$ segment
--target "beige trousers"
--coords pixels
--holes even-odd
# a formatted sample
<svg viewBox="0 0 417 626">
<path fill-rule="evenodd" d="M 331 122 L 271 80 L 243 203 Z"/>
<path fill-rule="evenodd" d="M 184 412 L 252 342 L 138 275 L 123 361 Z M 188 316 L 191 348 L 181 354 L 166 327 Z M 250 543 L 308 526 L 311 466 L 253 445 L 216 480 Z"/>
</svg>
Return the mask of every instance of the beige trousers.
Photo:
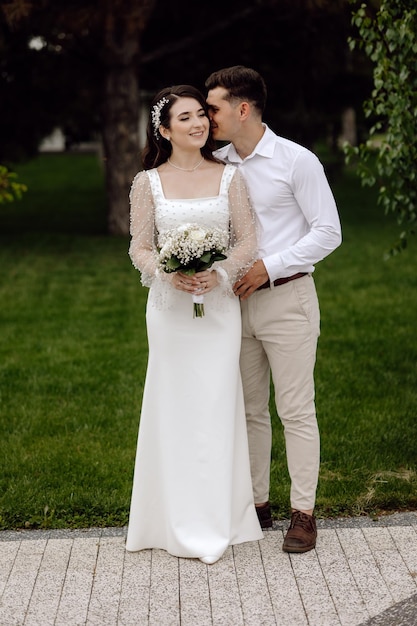
<svg viewBox="0 0 417 626">
<path fill-rule="evenodd" d="M 314 371 L 317 343 L 320 332 L 320 313 L 314 281 L 310 274 L 276 287 L 258 290 L 242 303 L 242 331 L 241 368 L 246 410 L 251 469 L 255 503 L 263 503 L 269 499 L 271 444 L 272 435 L 269 408 L 270 384 L 270 373 L 274 384 L 277 411 L 284 429 L 288 468 L 291 481 L 291 507 L 300 510 L 314 509 L 320 459 L 320 441 L 315 408 Z"/>
</svg>

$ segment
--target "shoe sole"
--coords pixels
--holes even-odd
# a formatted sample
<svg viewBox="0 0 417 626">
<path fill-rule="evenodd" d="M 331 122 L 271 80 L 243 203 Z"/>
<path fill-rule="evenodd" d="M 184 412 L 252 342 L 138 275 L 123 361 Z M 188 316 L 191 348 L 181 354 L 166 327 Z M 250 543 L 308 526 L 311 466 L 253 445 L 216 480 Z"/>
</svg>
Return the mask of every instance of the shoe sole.
<svg viewBox="0 0 417 626">
<path fill-rule="evenodd" d="M 282 549 L 284 552 L 291 553 L 302 553 L 307 552 L 315 548 L 316 544 L 314 542 L 314 544 L 310 546 L 297 548 L 287 547 L 283 545 Z"/>
</svg>

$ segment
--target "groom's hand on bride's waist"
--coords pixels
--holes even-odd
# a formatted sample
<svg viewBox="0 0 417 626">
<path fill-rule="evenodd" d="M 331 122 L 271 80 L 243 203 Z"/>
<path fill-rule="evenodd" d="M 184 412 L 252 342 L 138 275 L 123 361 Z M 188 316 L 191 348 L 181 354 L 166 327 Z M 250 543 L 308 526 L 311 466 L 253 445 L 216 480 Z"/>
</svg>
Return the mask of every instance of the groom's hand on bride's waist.
<svg viewBox="0 0 417 626">
<path fill-rule="evenodd" d="M 269 277 L 262 259 L 258 259 L 246 274 L 240 280 L 236 282 L 233 288 L 235 295 L 239 296 L 241 300 L 245 300 L 262 285 L 268 281 Z"/>
</svg>

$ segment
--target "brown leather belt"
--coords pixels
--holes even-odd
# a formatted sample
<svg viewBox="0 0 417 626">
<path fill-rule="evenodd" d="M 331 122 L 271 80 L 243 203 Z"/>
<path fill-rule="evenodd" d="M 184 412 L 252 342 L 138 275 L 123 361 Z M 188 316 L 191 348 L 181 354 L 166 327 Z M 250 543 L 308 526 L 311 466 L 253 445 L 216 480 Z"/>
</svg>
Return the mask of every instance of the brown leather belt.
<svg viewBox="0 0 417 626">
<path fill-rule="evenodd" d="M 274 281 L 273 280 L 273 285 L 276 286 L 282 285 L 290 281 L 297 279 L 306 275 L 307 275 L 307 272 L 300 272 L 291 276 L 283 278 L 279 278 Z M 271 286 L 270 280 L 266 282 L 256 289 L 259 290 L 272 287 Z"/>
</svg>

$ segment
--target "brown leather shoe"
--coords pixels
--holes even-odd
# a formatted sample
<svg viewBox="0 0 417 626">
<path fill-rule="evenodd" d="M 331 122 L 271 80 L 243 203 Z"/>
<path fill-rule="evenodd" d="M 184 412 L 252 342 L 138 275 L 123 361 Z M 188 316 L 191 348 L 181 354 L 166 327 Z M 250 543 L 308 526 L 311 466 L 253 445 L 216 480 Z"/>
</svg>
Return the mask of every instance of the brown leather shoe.
<svg viewBox="0 0 417 626">
<path fill-rule="evenodd" d="M 304 513 L 300 511 L 295 511 L 292 513 L 290 526 L 285 537 L 282 549 L 286 552 L 293 553 L 301 553 L 306 552 L 314 548 L 316 544 L 317 532 L 315 516 Z"/>
<path fill-rule="evenodd" d="M 257 516 L 262 529 L 268 528 L 272 528 L 272 520 L 270 504 L 269 501 L 263 505 L 256 507 Z"/>
</svg>

